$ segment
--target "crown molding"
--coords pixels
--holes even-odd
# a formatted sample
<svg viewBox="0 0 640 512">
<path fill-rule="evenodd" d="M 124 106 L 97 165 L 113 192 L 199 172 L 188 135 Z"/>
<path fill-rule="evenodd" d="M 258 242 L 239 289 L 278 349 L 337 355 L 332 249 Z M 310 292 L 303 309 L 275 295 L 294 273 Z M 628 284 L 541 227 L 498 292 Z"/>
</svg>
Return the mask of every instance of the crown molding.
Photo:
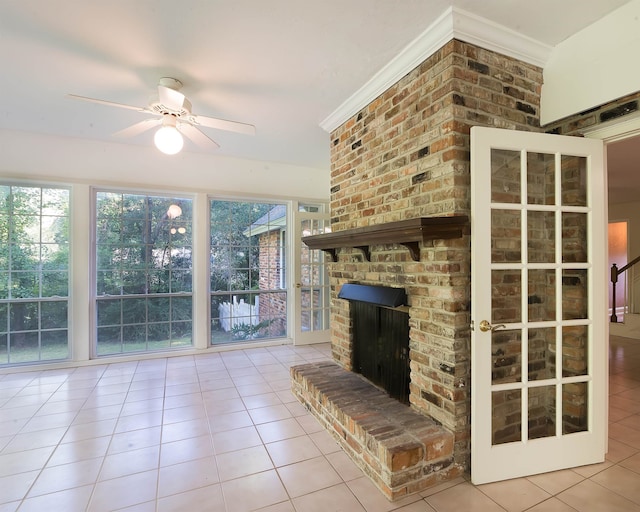
<svg viewBox="0 0 640 512">
<path fill-rule="evenodd" d="M 456 39 L 541 67 L 546 63 L 553 48 L 491 21 L 454 7 L 450 7 L 413 41 L 325 119 L 320 124 L 321 128 L 330 133 L 345 122 L 352 116 L 397 82 L 451 40 Z"/>
</svg>

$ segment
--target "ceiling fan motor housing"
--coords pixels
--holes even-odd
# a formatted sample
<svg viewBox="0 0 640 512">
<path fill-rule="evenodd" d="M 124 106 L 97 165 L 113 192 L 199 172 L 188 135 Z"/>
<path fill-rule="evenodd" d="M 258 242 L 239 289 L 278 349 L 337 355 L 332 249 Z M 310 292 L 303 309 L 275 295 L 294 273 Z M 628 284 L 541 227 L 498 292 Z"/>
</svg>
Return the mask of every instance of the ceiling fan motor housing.
<svg viewBox="0 0 640 512">
<path fill-rule="evenodd" d="M 179 118 L 187 116 L 191 114 L 192 105 L 189 101 L 183 94 L 179 92 L 183 85 L 181 81 L 170 77 L 164 77 L 159 79 L 158 88 L 158 93 L 151 96 L 149 103 L 149 108 L 156 113 L 164 115 L 169 114 L 173 115 Z M 176 102 L 170 105 L 166 104 L 162 101 L 163 97 L 162 90 L 170 89 L 178 94 L 168 95 L 164 94 L 166 100 L 176 100 Z"/>
<path fill-rule="evenodd" d="M 177 109 L 167 106 L 160 102 L 157 94 L 151 96 L 149 103 L 149 108 L 156 113 L 164 115 L 165 114 L 171 114 L 177 117 L 186 117 L 191 115 L 191 110 L 192 106 L 190 101 L 186 98 L 184 100 L 181 108 Z"/>
</svg>

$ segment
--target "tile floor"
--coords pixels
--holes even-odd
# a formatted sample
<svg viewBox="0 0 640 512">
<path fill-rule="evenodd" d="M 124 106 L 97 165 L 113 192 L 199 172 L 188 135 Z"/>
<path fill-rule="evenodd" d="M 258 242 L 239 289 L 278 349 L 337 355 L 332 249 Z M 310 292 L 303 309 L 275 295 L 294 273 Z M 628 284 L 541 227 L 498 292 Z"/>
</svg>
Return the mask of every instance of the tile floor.
<svg viewBox="0 0 640 512">
<path fill-rule="evenodd" d="M 0 375 L 0 512 L 29 511 L 65 512 L 122 510 L 131 512 L 172 511 L 240 512 L 258 510 L 265 512 L 391 512 L 490 512 L 497 511 L 565 512 L 574 511 L 640 511 L 640 341 L 611 337 L 610 418 L 610 449 L 606 462 L 598 465 L 475 487 L 463 477 L 393 504 L 379 493 L 289 392 L 289 365 L 330 357 L 328 344 L 300 347 L 284 346 L 76 368 Z"/>
</svg>

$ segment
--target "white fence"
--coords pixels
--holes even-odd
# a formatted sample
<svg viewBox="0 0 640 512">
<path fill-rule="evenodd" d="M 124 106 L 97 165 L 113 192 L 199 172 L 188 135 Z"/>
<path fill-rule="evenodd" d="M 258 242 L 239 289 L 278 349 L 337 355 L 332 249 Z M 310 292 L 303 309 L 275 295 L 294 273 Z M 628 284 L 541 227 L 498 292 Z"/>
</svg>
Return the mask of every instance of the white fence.
<svg viewBox="0 0 640 512">
<path fill-rule="evenodd" d="M 235 295 L 232 303 L 228 302 L 221 303 L 218 308 L 220 324 L 224 331 L 228 332 L 235 327 L 245 325 L 249 325 L 253 326 L 259 324 L 259 297 L 255 297 L 255 306 L 245 303 L 244 299 L 237 300 Z"/>
</svg>

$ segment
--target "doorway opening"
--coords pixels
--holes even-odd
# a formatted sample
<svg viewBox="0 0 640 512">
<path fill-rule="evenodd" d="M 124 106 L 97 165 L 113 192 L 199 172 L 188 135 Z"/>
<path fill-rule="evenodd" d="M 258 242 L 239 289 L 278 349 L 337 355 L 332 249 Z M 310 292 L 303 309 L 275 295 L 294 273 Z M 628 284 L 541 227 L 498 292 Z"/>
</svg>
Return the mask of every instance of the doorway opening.
<svg viewBox="0 0 640 512">
<path fill-rule="evenodd" d="M 608 247 L 609 253 L 608 260 L 609 268 L 612 268 L 614 264 L 619 269 L 623 267 L 627 264 L 628 234 L 628 223 L 624 221 L 609 222 L 608 227 Z M 610 318 L 615 314 L 617 321 L 623 323 L 625 314 L 627 310 L 627 276 L 626 272 L 618 276 L 615 288 L 611 280 L 609 283 L 609 308 L 608 315 Z"/>
</svg>

